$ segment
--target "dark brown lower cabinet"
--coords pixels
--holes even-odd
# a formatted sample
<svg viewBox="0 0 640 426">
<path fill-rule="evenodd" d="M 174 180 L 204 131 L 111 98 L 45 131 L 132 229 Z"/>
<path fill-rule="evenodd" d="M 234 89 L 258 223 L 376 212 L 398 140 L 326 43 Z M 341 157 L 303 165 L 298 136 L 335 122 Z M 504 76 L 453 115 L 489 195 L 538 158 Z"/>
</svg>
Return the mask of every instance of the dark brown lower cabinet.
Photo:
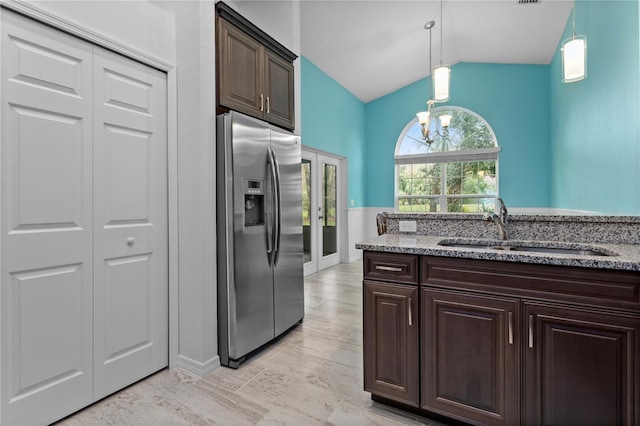
<svg viewBox="0 0 640 426">
<path fill-rule="evenodd" d="M 363 329 L 364 363 L 364 387 L 366 391 L 415 407 L 419 405 L 418 311 L 418 286 L 376 282 L 364 280 L 364 325 Z"/>
<path fill-rule="evenodd" d="M 573 426 L 640 426 L 640 276 L 639 272 L 426 256 L 421 256 L 417 267 L 415 255 L 364 252 L 364 388 L 374 395 L 427 415 L 436 414 L 474 425 Z"/>
<path fill-rule="evenodd" d="M 526 425 L 574 425 L 579 426 L 640 425 L 639 365 L 640 343 L 640 319 L 636 317 L 561 306 L 553 306 L 526 302 L 524 306 L 526 345 L 524 360 L 525 383 L 524 404 L 524 417 Z"/>
<path fill-rule="evenodd" d="M 421 355 L 422 359 L 421 408 L 463 420 L 490 425 L 519 425 L 519 337 L 517 331 L 519 316 L 519 300 L 490 296 L 468 295 L 463 293 L 422 288 L 422 328 Z"/>
</svg>

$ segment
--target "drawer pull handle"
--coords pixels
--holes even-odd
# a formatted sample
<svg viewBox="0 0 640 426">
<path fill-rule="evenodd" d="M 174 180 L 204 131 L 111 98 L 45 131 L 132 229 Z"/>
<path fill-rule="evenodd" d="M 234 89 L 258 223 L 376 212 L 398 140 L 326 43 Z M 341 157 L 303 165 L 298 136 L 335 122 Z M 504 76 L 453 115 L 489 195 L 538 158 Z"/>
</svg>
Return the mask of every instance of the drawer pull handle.
<svg viewBox="0 0 640 426">
<path fill-rule="evenodd" d="M 263 94 L 260 94 L 260 111 L 263 112 L 264 110 L 264 98 Z"/>
<path fill-rule="evenodd" d="M 513 313 L 511 312 L 509 312 L 508 319 L 509 319 L 508 330 L 508 338 L 509 344 L 513 345 Z"/>
<path fill-rule="evenodd" d="M 529 340 L 528 344 L 529 348 L 534 348 L 534 344 L 533 327 L 533 315 L 530 315 L 529 318 L 529 327 L 528 340 Z"/>
<path fill-rule="evenodd" d="M 267 114 L 270 114 L 270 99 L 268 95 L 266 98 L 266 110 Z"/>
<path fill-rule="evenodd" d="M 402 268 L 396 267 L 392 267 L 386 266 L 376 265 L 376 270 L 388 271 L 395 272 L 402 272 Z"/>
<path fill-rule="evenodd" d="M 408 300 L 408 325 L 411 326 L 412 326 L 412 300 L 411 296 Z"/>
</svg>

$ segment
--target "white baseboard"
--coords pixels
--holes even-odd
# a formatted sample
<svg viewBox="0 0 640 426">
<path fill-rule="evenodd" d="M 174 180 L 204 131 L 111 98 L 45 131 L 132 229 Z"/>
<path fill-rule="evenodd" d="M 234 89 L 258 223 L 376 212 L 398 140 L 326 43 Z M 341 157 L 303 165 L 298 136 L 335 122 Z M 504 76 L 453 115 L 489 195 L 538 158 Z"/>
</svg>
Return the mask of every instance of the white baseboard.
<svg viewBox="0 0 640 426">
<path fill-rule="evenodd" d="M 182 355 L 178 355 L 177 362 L 177 368 L 187 371 L 187 372 L 197 376 L 202 377 L 220 367 L 221 366 L 220 359 L 218 355 L 204 362 L 200 362 L 186 357 Z"/>
</svg>

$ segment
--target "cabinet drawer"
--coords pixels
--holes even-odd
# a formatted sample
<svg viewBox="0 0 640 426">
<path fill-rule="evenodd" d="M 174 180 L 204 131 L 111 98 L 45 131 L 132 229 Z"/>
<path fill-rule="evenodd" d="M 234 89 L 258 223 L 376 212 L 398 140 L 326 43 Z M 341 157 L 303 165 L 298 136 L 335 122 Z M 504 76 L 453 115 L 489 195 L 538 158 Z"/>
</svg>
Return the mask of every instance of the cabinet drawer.
<svg viewBox="0 0 640 426">
<path fill-rule="evenodd" d="M 377 280 L 418 285 L 418 256 L 402 254 L 365 252 L 363 265 L 364 267 L 364 279 Z"/>
<path fill-rule="evenodd" d="M 605 308 L 630 309 L 636 312 L 640 309 L 640 276 L 637 272 L 593 269 L 551 265 L 523 264 L 483 260 L 457 259 L 423 256 L 421 268 L 421 281 L 423 285 L 496 293 L 514 296 L 591 305 Z"/>
</svg>

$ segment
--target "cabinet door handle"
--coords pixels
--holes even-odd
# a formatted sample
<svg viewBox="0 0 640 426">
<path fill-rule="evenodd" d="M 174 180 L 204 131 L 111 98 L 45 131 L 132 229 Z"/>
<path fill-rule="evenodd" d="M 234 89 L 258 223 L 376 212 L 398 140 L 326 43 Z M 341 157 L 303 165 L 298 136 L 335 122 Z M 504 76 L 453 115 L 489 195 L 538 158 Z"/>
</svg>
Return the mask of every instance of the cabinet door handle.
<svg viewBox="0 0 640 426">
<path fill-rule="evenodd" d="M 400 272 L 403 270 L 400 268 L 396 267 L 392 267 L 386 266 L 376 265 L 376 270 L 388 271 L 395 272 Z"/>
<path fill-rule="evenodd" d="M 270 112 L 270 99 L 268 95 L 266 98 L 266 111 L 268 115 Z"/>
<path fill-rule="evenodd" d="M 264 111 L 264 98 L 263 94 L 260 94 L 260 110 L 261 112 Z"/>
<path fill-rule="evenodd" d="M 409 305 L 408 308 L 408 325 L 411 326 L 412 326 L 412 300 L 411 296 L 408 300 Z"/>
<path fill-rule="evenodd" d="M 528 340 L 528 344 L 529 348 L 534 348 L 534 344 L 533 327 L 533 315 L 530 315 L 529 318 L 529 327 Z"/>
<path fill-rule="evenodd" d="M 513 345 L 513 313 L 511 312 L 509 312 L 508 317 L 508 322 L 509 320 L 508 327 L 508 338 L 509 344 Z"/>
</svg>

